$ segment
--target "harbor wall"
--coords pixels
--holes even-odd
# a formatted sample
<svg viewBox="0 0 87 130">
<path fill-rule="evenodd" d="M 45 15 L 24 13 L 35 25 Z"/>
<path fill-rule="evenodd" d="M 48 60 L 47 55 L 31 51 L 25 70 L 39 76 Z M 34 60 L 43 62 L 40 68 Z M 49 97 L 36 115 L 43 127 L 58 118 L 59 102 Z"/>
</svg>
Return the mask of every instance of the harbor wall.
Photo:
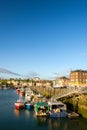
<svg viewBox="0 0 87 130">
<path fill-rule="evenodd" d="M 62 99 L 63 102 L 67 104 L 68 109 L 69 109 L 78 113 L 79 113 L 82 117 L 87 118 L 87 94 L 84 94 L 77 96 L 73 98 L 74 97 L 68 97 L 64 99 Z"/>
</svg>

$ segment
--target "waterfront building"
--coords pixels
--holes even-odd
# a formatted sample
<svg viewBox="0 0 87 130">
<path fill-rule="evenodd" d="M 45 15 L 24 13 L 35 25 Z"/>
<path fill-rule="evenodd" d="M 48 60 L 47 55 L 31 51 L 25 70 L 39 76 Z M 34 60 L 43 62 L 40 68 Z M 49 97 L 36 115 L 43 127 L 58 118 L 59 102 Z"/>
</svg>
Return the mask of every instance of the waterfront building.
<svg viewBox="0 0 87 130">
<path fill-rule="evenodd" d="M 40 78 L 38 77 L 34 77 L 33 80 L 36 81 L 40 81 Z"/>
<path fill-rule="evenodd" d="M 33 86 L 33 82 L 31 81 L 27 83 L 27 86 L 31 86 L 29 87 Z"/>
<path fill-rule="evenodd" d="M 51 82 L 48 80 L 39 80 L 41 81 L 36 81 L 35 84 L 35 86 L 46 87 L 50 87 L 51 86 Z"/>
<path fill-rule="evenodd" d="M 54 87 L 67 87 L 69 84 L 69 78 L 65 77 L 59 77 L 57 78 L 56 78 Z"/>
<path fill-rule="evenodd" d="M 74 70 L 76 71 L 71 71 L 70 74 L 70 86 L 74 86 L 81 87 L 79 86 L 83 87 L 87 86 L 87 70 Z"/>
</svg>

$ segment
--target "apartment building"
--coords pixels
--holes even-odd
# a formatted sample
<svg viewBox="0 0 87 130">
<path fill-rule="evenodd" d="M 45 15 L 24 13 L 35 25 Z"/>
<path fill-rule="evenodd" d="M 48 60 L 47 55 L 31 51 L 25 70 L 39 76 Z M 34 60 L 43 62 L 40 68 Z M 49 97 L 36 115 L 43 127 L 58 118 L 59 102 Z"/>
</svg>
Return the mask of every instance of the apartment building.
<svg viewBox="0 0 87 130">
<path fill-rule="evenodd" d="M 58 77 L 57 79 L 56 77 L 55 83 L 55 87 L 65 87 L 69 85 L 69 78 L 65 77 Z"/>
<path fill-rule="evenodd" d="M 74 70 L 76 71 L 71 71 L 70 74 L 70 81 L 69 85 L 72 86 L 76 86 L 81 87 L 79 86 L 83 87 L 87 86 L 87 70 Z"/>
</svg>

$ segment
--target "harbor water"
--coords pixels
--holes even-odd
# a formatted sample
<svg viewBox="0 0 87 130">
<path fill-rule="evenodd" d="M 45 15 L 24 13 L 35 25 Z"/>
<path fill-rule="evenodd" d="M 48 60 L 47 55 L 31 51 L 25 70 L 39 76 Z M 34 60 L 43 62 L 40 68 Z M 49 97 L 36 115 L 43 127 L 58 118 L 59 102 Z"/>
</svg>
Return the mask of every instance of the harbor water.
<svg viewBox="0 0 87 130">
<path fill-rule="evenodd" d="M 80 117 L 77 119 L 62 118 L 58 118 L 42 117 L 35 117 L 34 111 L 33 110 L 29 111 L 25 109 L 21 110 L 20 111 L 15 109 L 14 104 L 14 102 L 20 97 L 16 94 L 15 90 L 11 89 L 7 90 L 0 90 L 0 130 L 86 130 L 87 128 L 87 119 Z"/>
</svg>

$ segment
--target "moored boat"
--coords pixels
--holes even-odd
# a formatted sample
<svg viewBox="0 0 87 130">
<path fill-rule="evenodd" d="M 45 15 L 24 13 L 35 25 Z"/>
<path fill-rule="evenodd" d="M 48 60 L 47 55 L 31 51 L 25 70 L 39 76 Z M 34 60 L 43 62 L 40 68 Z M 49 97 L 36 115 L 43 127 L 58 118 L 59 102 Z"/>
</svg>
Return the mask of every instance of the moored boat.
<svg viewBox="0 0 87 130">
<path fill-rule="evenodd" d="M 28 103 L 25 103 L 25 108 L 28 110 L 30 110 L 34 108 L 34 104 L 30 102 L 26 102 Z"/>
<path fill-rule="evenodd" d="M 47 103 L 45 102 L 37 102 L 35 105 L 35 115 L 38 116 L 48 116 L 49 114 L 49 107 Z"/>
<path fill-rule="evenodd" d="M 49 115 L 50 113 L 50 117 L 67 117 L 67 109 L 66 104 L 63 103 L 59 101 L 49 101 L 48 104 L 50 108 Z"/>
<path fill-rule="evenodd" d="M 24 102 L 23 101 L 19 99 L 20 100 L 17 100 L 14 104 L 16 109 L 22 109 L 24 106 Z"/>
</svg>

